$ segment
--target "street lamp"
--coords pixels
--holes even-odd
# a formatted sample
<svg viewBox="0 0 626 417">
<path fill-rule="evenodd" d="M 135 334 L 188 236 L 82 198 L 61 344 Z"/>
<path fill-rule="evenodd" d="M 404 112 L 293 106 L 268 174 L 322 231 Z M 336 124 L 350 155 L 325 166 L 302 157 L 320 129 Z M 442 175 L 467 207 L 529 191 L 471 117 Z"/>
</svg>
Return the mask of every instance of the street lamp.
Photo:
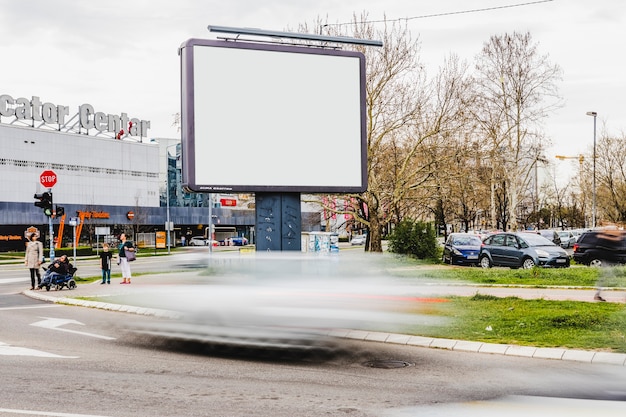
<svg viewBox="0 0 626 417">
<path fill-rule="evenodd" d="M 597 112 L 591 111 L 585 114 L 593 117 L 594 121 L 593 149 L 593 171 L 592 194 L 592 228 L 596 228 L 596 126 Z"/>
</svg>

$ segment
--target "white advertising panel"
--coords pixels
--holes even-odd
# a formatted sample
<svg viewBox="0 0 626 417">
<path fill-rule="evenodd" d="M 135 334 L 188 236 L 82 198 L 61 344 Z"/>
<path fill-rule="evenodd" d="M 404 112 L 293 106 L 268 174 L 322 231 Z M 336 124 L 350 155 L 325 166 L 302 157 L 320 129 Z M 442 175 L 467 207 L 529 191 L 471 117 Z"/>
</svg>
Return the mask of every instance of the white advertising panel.
<svg viewBox="0 0 626 417">
<path fill-rule="evenodd" d="M 181 46 L 182 94 L 182 141 L 183 183 L 189 190 L 199 192 L 337 192 L 362 192 L 367 188 L 365 113 L 365 63 L 363 54 L 349 51 L 268 44 L 190 39 Z"/>
</svg>

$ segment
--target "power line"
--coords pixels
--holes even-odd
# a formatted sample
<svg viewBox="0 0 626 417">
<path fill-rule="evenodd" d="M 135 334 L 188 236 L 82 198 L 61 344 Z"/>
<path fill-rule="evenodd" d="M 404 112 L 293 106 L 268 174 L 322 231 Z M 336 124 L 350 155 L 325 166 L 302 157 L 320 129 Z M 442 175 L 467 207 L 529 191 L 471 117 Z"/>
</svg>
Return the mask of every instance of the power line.
<svg viewBox="0 0 626 417">
<path fill-rule="evenodd" d="M 375 20 L 360 22 L 358 23 L 379 23 L 388 22 L 407 21 L 411 20 L 429 18 L 453 15 L 465 14 L 489 11 L 518 7 L 540 4 L 555 1 L 553 0 L 539 0 L 535 1 L 501 6 L 496 6 L 485 8 L 465 10 L 424 15 L 402 18 L 393 19 Z M 356 22 L 347 22 L 343 23 L 336 23 L 334 24 L 330 23 L 322 26 L 339 26 L 343 25 L 356 24 Z"/>
</svg>

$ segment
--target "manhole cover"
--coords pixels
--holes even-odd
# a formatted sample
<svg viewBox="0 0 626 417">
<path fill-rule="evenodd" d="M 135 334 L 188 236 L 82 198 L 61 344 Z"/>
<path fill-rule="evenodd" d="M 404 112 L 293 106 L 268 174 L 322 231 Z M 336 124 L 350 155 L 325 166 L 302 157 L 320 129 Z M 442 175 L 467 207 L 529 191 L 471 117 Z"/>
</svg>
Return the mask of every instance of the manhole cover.
<svg viewBox="0 0 626 417">
<path fill-rule="evenodd" d="M 414 365 L 411 363 L 406 361 L 398 360 L 374 360 L 368 361 L 363 363 L 363 366 L 367 367 L 388 369 L 408 367 Z"/>
</svg>

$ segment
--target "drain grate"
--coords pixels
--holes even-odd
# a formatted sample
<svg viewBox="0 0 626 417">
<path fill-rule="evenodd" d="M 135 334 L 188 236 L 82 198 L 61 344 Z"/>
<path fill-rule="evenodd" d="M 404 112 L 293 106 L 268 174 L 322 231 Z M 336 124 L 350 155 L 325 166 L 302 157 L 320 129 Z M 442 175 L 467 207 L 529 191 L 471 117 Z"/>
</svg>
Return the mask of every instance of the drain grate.
<svg viewBox="0 0 626 417">
<path fill-rule="evenodd" d="M 363 363 L 362 365 L 366 367 L 377 368 L 387 369 L 402 368 L 407 367 L 415 365 L 407 361 L 397 360 L 373 360 L 369 361 Z"/>
</svg>

